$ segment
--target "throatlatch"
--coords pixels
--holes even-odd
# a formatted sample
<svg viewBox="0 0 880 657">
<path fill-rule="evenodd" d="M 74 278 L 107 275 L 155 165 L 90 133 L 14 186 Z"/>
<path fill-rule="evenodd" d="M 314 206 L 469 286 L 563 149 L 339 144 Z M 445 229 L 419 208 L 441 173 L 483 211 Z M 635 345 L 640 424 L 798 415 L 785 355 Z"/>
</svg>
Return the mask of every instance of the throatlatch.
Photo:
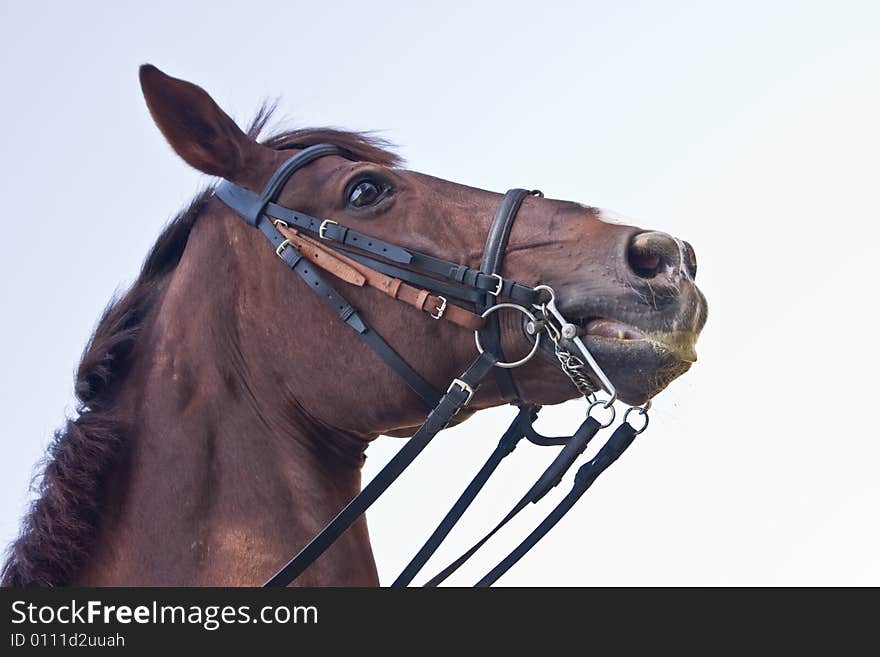
<svg viewBox="0 0 880 657">
<path fill-rule="evenodd" d="M 321 157 L 333 155 L 354 159 L 349 152 L 335 145 L 321 144 L 304 148 L 280 166 L 259 195 L 224 179 L 215 190 L 215 196 L 266 236 L 277 256 L 305 282 L 344 323 L 351 327 L 416 394 L 431 409 L 424 423 L 379 473 L 306 546 L 266 582 L 265 586 L 287 586 L 333 544 L 375 501 L 469 401 L 492 370 L 503 398 L 519 405 L 519 411 L 496 448 L 421 549 L 392 585 L 407 586 L 431 557 L 500 464 L 523 438 L 542 446 L 562 445 L 554 460 L 507 515 L 474 546 L 428 582 L 428 587 L 441 583 L 528 504 L 538 502 L 559 483 L 600 430 L 614 423 L 617 390 L 557 307 L 554 289 L 546 285 L 530 286 L 504 278 L 501 273 L 506 244 L 520 206 L 529 195 L 541 196 L 540 191 L 509 190 L 498 207 L 489 230 L 479 270 L 402 247 L 357 231 L 329 219 L 320 219 L 275 203 L 287 180 L 298 170 Z M 319 269 L 353 286 L 371 285 L 438 321 L 448 321 L 473 332 L 479 356 L 444 392 L 439 391 L 413 370 L 337 291 L 322 278 Z M 532 427 L 540 408 L 522 404 L 510 371 L 528 362 L 536 353 L 545 332 L 552 343 L 561 368 L 589 403 L 586 419 L 571 437 L 544 437 Z M 508 570 L 556 524 L 597 478 L 647 426 L 649 404 L 627 409 L 622 422 L 598 453 L 578 470 L 572 490 L 527 538 L 476 585 L 489 586 Z M 527 317 L 527 332 L 534 340 L 530 354 L 515 362 L 505 362 L 497 311 L 506 308 L 517 310 Z M 626 419 L 633 410 L 644 416 L 644 425 L 637 431 Z M 590 373 L 597 378 L 610 398 L 599 401 Z M 591 415 L 595 409 L 607 409 L 611 418 L 603 423 Z M 565 339 L 575 344 L 577 355 L 562 344 Z M 473 312 L 454 302 L 473 304 Z"/>
</svg>

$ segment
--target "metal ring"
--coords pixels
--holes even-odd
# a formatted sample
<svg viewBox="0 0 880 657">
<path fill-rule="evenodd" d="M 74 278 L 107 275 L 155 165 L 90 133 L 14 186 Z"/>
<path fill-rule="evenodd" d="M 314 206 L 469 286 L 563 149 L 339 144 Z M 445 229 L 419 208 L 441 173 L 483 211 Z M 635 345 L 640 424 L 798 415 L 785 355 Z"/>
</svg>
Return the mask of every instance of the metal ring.
<svg viewBox="0 0 880 657">
<path fill-rule="evenodd" d="M 643 406 L 633 406 L 626 410 L 623 417 L 623 421 L 626 423 L 629 415 L 632 411 L 638 411 L 644 418 L 644 423 L 642 427 L 635 432 L 635 436 L 645 431 L 649 423 L 649 419 L 648 410 L 652 403 L 649 401 Z"/>
<path fill-rule="evenodd" d="M 514 362 L 497 362 L 494 366 L 505 369 L 510 369 L 518 367 L 529 361 L 536 353 L 540 343 L 541 335 L 540 331 L 535 334 L 535 341 L 531 350 L 524 358 Z M 533 322 L 537 322 L 537 318 L 527 309 L 517 304 L 509 303 L 501 303 L 493 306 L 484 311 L 481 316 L 486 318 L 492 313 L 502 308 L 508 308 L 515 309 L 523 313 Z M 484 351 L 480 342 L 479 331 L 475 331 L 474 333 L 476 348 L 481 355 Z"/>
<path fill-rule="evenodd" d="M 606 401 L 597 399 L 597 400 L 591 403 L 588 408 L 587 415 L 588 417 L 592 416 L 590 414 L 593 408 L 600 405 L 607 409 L 611 409 L 611 416 L 607 423 L 601 424 L 601 428 L 606 428 L 611 425 L 614 421 L 616 417 L 616 410 L 614 406 L 606 405 Z"/>
</svg>

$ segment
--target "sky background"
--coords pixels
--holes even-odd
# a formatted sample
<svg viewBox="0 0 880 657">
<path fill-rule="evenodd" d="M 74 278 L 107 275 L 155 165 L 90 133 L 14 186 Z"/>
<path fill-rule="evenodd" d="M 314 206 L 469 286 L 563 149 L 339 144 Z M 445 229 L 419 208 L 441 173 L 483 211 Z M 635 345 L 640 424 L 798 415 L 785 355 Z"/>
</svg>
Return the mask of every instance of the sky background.
<svg viewBox="0 0 880 657">
<path fill-rule="evenodd" d="M 641 226 L 665 230 L 693 243 L 699 259 L 698 283 L 710 302 L 709 320 L 698 347 L 700 361 L 656 400 L 649 429 L 561 523 L 499 585 L 880 585 L 880 444 L 877 427 L 876 284 L 880 155 L 880 5 L 872 2 L 446 2 L 442 3 L 318 2 L 0 2 L 0 13 L 2 239 L 0 243 L 0 342 L 3 346 L 0 542 L 12 540 L 28 499 L 28 481 L 53 432 L 73 410 L 72 376 L 83 348 L 106 301 L 131 282 L 160 229 L 206 180 L 173 155 L 148 117 L 138 85 L 137 66 L 145 61 L 201 85 L 242 124 L 265 98 L 280 97 L 280 115 L 298 124 L 384 130 L 414 169 L 482 188 L 540 187 L 547 195 L 615 209 Z M 414 553 L 494 446 L 513 409 L 491 409 L 439 437 L 368 514 L 380 577 L 388 585 Z M 553 457 L 548 451 L 523 445 L 508 459 L 423 575 L 430 575 L 500 518 Z M 451 582 L 471 585 L 512 548 L 568 489 L 572 474 L 540 506 L 527 509 Z M 547 433 L 571 432 L 583 418 L 582 402 L 545 409 L 539 427 Z M 372 476 L 403 442 L 381 437 L 370 449 L 364 478 Z"/>
</svg>

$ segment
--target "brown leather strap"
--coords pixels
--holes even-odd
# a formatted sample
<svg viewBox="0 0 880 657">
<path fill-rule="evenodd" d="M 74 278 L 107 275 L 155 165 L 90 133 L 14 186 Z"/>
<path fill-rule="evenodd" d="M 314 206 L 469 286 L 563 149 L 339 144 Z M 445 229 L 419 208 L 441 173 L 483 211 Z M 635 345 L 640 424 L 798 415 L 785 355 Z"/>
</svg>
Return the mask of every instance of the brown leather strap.
<svg viewBox="0 0 880 657">
<path fill-rule="evenodd" d="M 364 286 L 366 282 L 365 276 L 340 258 L 333 251 L 325 249 L 322 245 L 315 244 L 294 230 L 279 225 L 279 230 L 286 239 L 297 248 L 304 257 L 316 265 L 340 279 L 357 286 Z"/>
<path fill-rule="evenodd" d="M 478 330 L 483 327 L 485 321 L 481 316 L 449 303 L 442 297 L 431 295 L 429 291 L 411 286 L 397 278 L 383 274 L 351 259 L 329 248 L 315 240 L 279 223 L 277 228 L 300 252 L 304 257 L 326 271 L 345 281 L 358 286 L 368 285 L 380 290 L 386 294 L 430 315 L 436 319 L 444 319 L 470 330 Z"/>
</svg>

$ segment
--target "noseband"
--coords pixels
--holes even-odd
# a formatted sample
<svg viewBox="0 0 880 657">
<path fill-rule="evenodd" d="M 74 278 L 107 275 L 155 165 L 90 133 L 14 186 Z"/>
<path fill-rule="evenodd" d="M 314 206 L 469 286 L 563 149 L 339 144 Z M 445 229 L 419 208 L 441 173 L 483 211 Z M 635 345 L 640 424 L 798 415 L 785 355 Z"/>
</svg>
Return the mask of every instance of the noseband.
<svg viewBox="0 0 880 657">
<path fill-rule="evenodd" d="M 375 501 L 461 409 L 468 405 L 481 382 L 493 371 L 502 397 L 518 406 L 520 410 L 491 455 L 422 548 L 392 585 L 406 586 L 430 558 L 506 455 L 524 438 L 537 445 L 562 445 L 557 457 L 501 522 L 474 546 L 427 583 L 428 587 L 442 582 L 529 503 L 535 503 L 558 484 L 595 435 L 614 421 L 617 391 L 555 304 L 555 292 L 547 285 L 530 286 L 504 278 L 500 275 L 509 235 L 521 204 L 528 195 L 541 196 L 541 192 L 516 189 L 508 191 L 497 209 L 489 229 L 479 270 L 395 245 L 327 219 L 317 218 L 275 203 L 283 187 L 296 171 L 322 157 L 333 155 L 354 159 L 349 152 L 335 145 L 319 144 L 302 150 L 279 166 L 259 195 L 224 179 L 216 188 L 215 196 L 266 237 L 281 260 L 346 324 L 353 329 L 418 396 L 431 409 L 425 421 L 380 472 L 304 548 L 266 582 L 265 586 L 286 586 L 328 549 Z M 322 270 L 354 286 L 372 286 L 440 321 L 448 321 L 474 332 L 479 357 L 442 393 L 411 368 L 396 352 L 321 275 Z M 561 368 L 589 403 L 586 419 L 571 437 L 545 437 L 533 428 L 540 407 L 522 403 L 510 370 L 527 362 L 536 353 L 543 334 L 551 340 Z M 489 587 L 548 532 L 597 478 L 647 426 L 649 405 L 628 408 L 621 423 L 595 456 L 578 470 L 572 490 L 548 515 L 543 523 L 476 585 Z M 497 310 L 504 308 L 519 310 L 527 319 L 527 332 L 534 340 L 529 356 L 514 362 L 505 362 Z M 599 401 L 589 370 L 600 380 L 611 398 Z M 643 426 L 638 430 L 626 420 L 633 410 L 643 416 Z M 604 423 L 592 416 L 593 409 L 602 407 L 611 415 Z M 570 352 L 564 341 L 574 343 L 579 355 Z M 473 312 L 453 302 L 473 305 Z"/>
</svg>

